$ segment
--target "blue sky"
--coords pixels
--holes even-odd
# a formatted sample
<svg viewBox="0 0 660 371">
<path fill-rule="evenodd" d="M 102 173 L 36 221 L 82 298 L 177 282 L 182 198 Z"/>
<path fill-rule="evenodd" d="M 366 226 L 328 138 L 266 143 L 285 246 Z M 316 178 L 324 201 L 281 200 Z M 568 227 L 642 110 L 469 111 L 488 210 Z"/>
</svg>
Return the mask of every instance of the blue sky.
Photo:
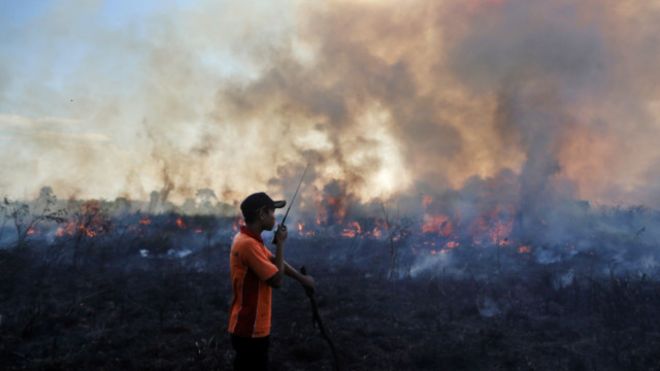
<svg viewBox="0 0 660 371">
<path fill-rule="evenodd" d="M 0 74 L 5 80 L 0 87 L 0 112 L 30 115 L 58 114 L 58 105 L 30 104 L 30 89 L 52 90 L 54 94 L 63 93 L 66 84 L 81 66 L 85 57 L 103 50 L 104 46 L 97 43 L 100 38 L 93 36 L 105 32 L 117 32 L 122 39 L 139 41 L 144 39 L 144 27 L 150 17 L 167 12 L 175 13 L 181 6 L 180 2 L 114 0 L 116 1 L 50 1 L 28 0 L 20 1 L 0 0 L 0 55 L 2 59 L 0 66 Z M 114 73 L 120 72 L 125 76 L 130 77 L 131 59 L 141 57 L 137 55 L 124 55 L 112 55 L 99 62 L 99 66 L 104 65 Z M 121 68 L 112 68 L 113 64 L 121 64 Z"/>
</svg>

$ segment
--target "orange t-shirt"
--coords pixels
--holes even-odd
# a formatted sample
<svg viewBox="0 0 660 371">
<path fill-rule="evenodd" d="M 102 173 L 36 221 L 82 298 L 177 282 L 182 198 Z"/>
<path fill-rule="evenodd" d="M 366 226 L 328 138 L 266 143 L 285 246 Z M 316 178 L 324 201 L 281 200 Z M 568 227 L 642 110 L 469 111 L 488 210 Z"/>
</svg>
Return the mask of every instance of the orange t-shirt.
<svg viewBox="0 0 660 371">
<path fill-rule="evenodd" d="M 279 271 L 270 260 L 272 254 L 265 246 L 260 236 L 253 233 L 243 226 L 240 231 L 235 237 L 232 244 L 230 256 L 230 268 L 233 290 L 233 298 L 230 311 L 228 332 L 243 337 L 264 337 L 270 335 L 271 319 L 272 288 L 265 282 Z"/>
</svg>

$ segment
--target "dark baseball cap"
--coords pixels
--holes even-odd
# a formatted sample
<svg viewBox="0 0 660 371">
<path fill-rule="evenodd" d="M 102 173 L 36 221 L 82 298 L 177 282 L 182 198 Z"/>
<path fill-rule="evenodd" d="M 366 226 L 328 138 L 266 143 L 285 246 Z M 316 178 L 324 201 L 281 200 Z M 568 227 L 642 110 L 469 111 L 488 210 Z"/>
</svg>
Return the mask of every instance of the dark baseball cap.
<svg viewBox="0 0 660 371">
<path fill-rule="evenodd" d="M 283 208 L 286 204 L 286 200 L 281 200 L 275 201 L 264 192 L 258 192 L 250 195 L 240 204 L 240 208 L 244 216 L 248 215 L 254 212 L 260 208 L 265 207 L 276 209 L 277 208 Z"/>
</svg>

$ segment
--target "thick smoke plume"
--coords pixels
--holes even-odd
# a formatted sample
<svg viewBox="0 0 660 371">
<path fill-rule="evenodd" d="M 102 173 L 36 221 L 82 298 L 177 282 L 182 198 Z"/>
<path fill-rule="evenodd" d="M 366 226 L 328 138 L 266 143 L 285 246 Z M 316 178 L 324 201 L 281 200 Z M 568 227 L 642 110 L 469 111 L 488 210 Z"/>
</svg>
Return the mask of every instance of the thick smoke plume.
<svg viewBox="0 0 660 371">
<path fill-rule="evenodd" d="M 11 81 L 19 62 L 2 60 L 0 76 L 10 76 L 0 84 L 2 142 L 0 190 L 13 197 L 30 197 L 43 185 L 51 185 L 58 194 L 81 197 L 126 197 L 146 199 L 151 190 L 165 190 L 170 199 L 181 201 L 206 187 L 227 202 L 239 200 L 248 192 L 263 189 L 289 195 L 305 163 L 312 161 L 313 173 L 305 202 L 313 204 L 326 189 L 341 190 L 344 198 L 358 202 L 393 199 L 402 195 L 438 194 L 500 179 L 516 188 L 510 203 L 522 211 L 519 226 L 536 223 L 550 206 L 566 199 L 581 199 L 602 204 L 643 204 L 659 208 L 656 170 L 660 165 L 657 142 L 660 110 L 658 29 L 660 8 L 650 2 L 610 1 L 471 0 L 467 1 L 339 1 L 311 2 L 285 0 L 270 2 L 208 2 L 116 26 L 92 22 L 103 7 L 100 3 L 57 2 L 27 30 L 17 29 L 8 37 L 43 51 L 42 73 L 29 81 Z M 76 62 L 64 76 L 52 76 L 71 38 L 82 41 Z"/>
</svg>

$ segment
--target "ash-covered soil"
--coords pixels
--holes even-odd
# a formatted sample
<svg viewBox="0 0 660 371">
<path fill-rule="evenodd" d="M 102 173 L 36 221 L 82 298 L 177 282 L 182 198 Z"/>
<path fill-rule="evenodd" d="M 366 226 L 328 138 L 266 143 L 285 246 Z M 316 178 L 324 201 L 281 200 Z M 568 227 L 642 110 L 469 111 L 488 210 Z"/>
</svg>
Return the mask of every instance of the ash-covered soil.
<svg viewBox="0 0 660 371">
<path fill-rule="evenodd" d="M 305 264 L 318 283 L 317 297 L 322 317 L 339 351 L 343 370 L 660 370 L 660 283 L 644 274 L 593 274 L 593 270 L 539 263 L 513 256 L 496 263 L 489 256 L 458 274 L 435 270 L 411 277 L 388 279 L 390 257 L 386 246 L 341 244 L 311 239 L 291 242 L 285 255 L 293 266 Z M 228 244 L 215 244 L 199 250 L 183 258 L 143 258 L 133 251 L 131 258 L 87 253 L 76 268 L 57 259 L 43 259 L 44 251 L 33 247 L 0 251 L 0 370 L 231 370 L 232 351 L 226 331 L 227 313 L 231 296 L 228 269 Z M 327 345 L 313 326 L 309 301 L 299 285 L 290 279 L 283 288 L 274 291 L 271 361 L 273 370 L 332 370 L 332 358 Z M 509 268 L 510 259 L 522 259 L 515 268 Z M 570 277 L 556 274 L 569 271 Z"/>
</svg>

